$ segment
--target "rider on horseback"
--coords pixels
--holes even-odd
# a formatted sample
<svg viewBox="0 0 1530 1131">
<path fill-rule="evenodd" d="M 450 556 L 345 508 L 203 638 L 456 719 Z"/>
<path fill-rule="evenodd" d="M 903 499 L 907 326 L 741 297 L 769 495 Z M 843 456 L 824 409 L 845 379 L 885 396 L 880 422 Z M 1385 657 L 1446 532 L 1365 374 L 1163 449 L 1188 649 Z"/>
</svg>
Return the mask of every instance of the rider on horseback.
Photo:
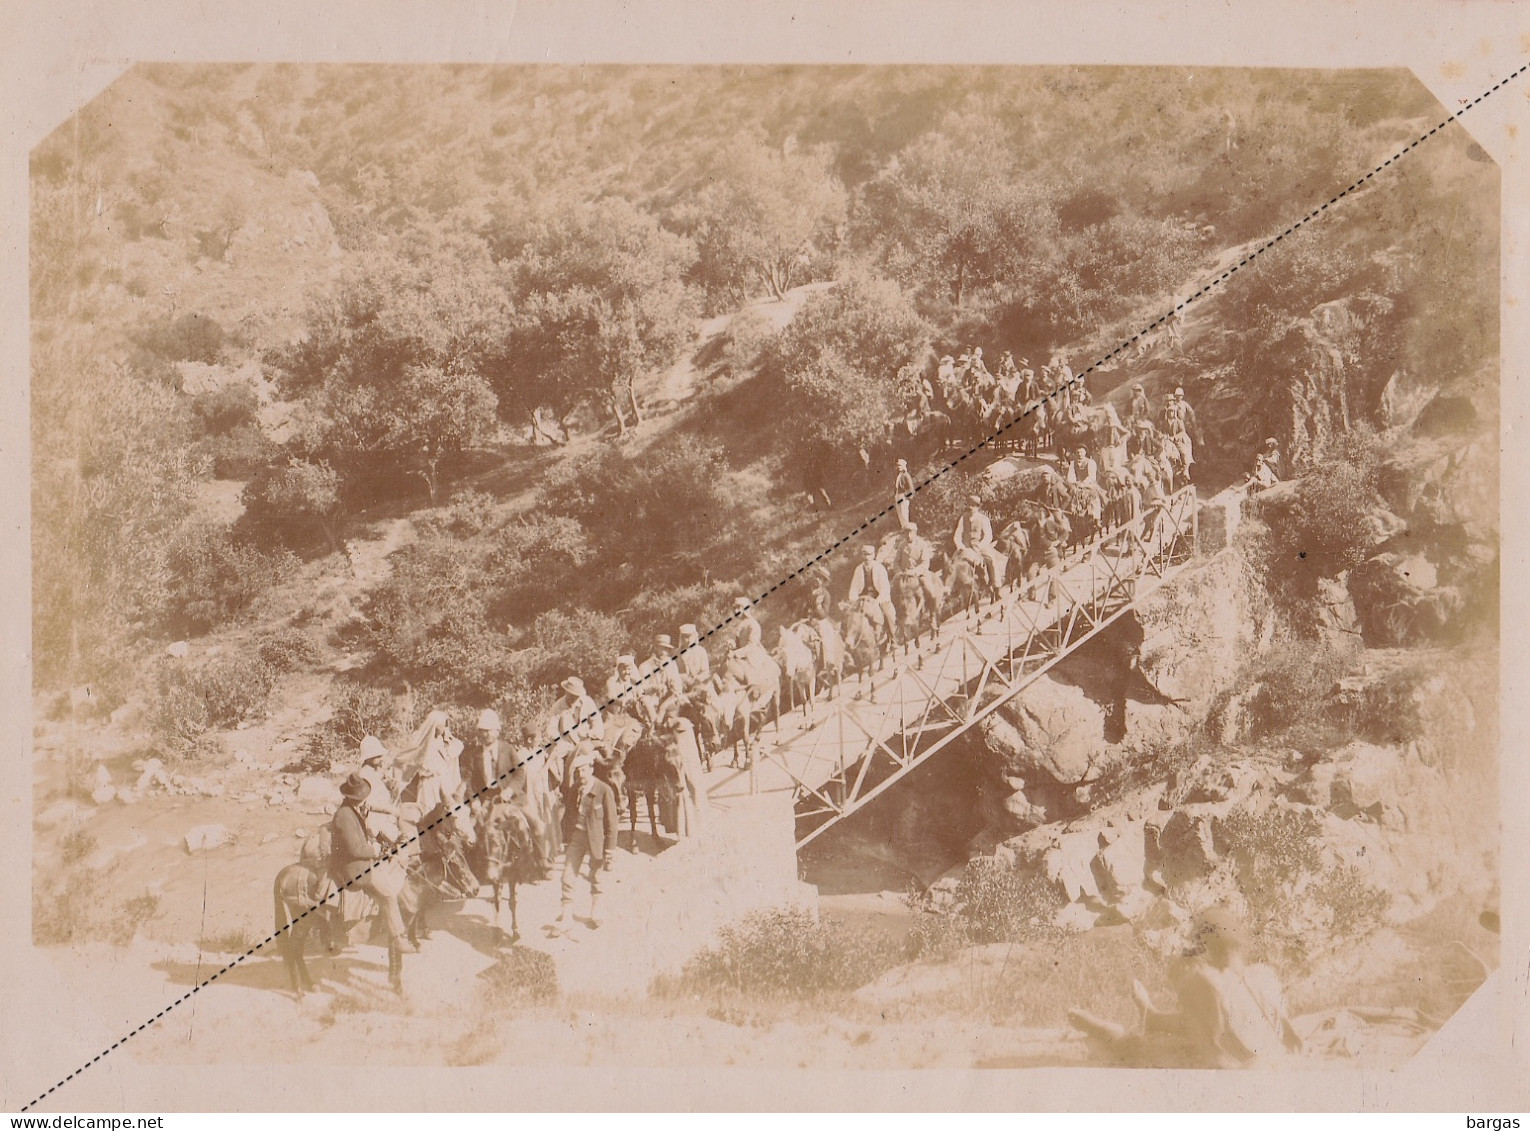
<svg viewBox="0 0 1530 1131">
<path fill-rule="evenodd" d="M 882 620 L 881 628 L 887 644 L 891 645 L 894 641 L 896 617 L 892 602 L 892 587 L 886 566 L 876 558 L 875 547 L 868 543 L 862 547 L 862 559 L 853 570 L 849 586 L 848 599 L 852 604 L 862 600 L 874 605 L 880 612 Z"/>
<path fill-rule="evenodd" d="M 939 579 L 932 572 L 931 566 L 934 552 L 933 544 L 919 535 L 917 524 L 910 523 L 903 532 L 896 545 L 894 563 L 899 575 L 917 582 L 926 594 L 927 607 L 937 615 L 944 597 Z"/>
<path fill-rule="evenodd" d="M 991 520 L 982 509 L 981 498 L 975 494 L 968 497 L 968 511 L 959 519 L 953 534 L 953 542 L 958 553 L 973 558 L 983 566 L 990 588 L 997 590 L 1002 586 L 1006 562 L 996 546 Z"/>
</svg>

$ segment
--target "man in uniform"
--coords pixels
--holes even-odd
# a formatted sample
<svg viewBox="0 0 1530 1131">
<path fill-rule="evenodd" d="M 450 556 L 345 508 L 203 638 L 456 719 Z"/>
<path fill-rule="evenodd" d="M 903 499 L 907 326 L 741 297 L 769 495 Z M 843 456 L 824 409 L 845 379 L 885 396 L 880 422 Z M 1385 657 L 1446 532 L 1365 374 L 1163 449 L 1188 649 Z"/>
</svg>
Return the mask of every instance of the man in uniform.
<svg viewBox="0 0 1530 1131">
<path fill-rule="evenodd" d="M 885 565 L 876 559 L 875 548 L 867 542 L 862 548 L 862 559 L 852 572 L 847 599 L 853 604 L 864 595 L 869 596 L 881 611 L 884 632 L 889 643 L 895 638 L 896 617 L 891 598 L 891 582 Z"/>
<path fill-rule="evenodd" d="M 586 922 L 592 928 L 598 928 L 598 903 L 601 887 L 600 873 L 610 868 L 618 837 L 620 819 L 615 794 L 609 785 L 595 774 L 595 758 L 593 752 L 585 748 L 569 763 L 572 776 L 570 837 L 568 841 L 565 868 L 562 876 L 560 914 L 549 930 L 555 936 L 568 930 L 575 887 L 581 867 L 588 861 L 591 898 L 590 914 Z"/>
<path fill-rule="evenodd" d="M 658 710 L 662 711 L 667 703 L 685 697 L 685 687 L 680 668 L 675 657 L 673 639 L 667 634 L 658 634 L 655 639 L 655 651 L 641 668 L 642 674 L 647 677 L 644 687 L 652 694 Z"/>
<path fill-rule="evenodd" d="M 972 495 L 968 497 L 968 510 L 958 521 L 953 534 L 953 541 L 957 552 L 975 554 L 984 565 L 991 585 L 995 590 L 1002 587 L 1006 563 L 1003 554 L 997 549 L 991 521 L 982 509 L 980 496 Z"/>
</svg>

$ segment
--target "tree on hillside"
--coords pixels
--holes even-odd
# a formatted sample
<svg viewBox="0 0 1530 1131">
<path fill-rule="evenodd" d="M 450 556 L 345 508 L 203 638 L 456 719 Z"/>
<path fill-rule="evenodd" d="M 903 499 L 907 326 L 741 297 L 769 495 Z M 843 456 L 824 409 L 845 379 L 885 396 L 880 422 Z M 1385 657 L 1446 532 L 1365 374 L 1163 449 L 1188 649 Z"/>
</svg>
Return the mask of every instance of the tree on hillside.
<svg viewBox="0 0 1530 1131">
<path fill-rule="evenodd" d="M 768 367 L 780 382 L 778 405 L 784 414 L 783 422 L 800 454 L 812 460 L 827 450 L 838 453 L 872 448 L 886 437 L 889 422 L 905 411 L 914 398 L 919 375 L 930 359 L 930 329 L 895 282 L 855 273 L 831 289 L 812 296 L 773 347 Z"/>
<path fill-rule="evenodd" d="M 69 369 L 59 358 L 44 357 L 34 370 L 34 414 L 33 525 L 34 645 L 40 681 L 113 680 L 113 662 L 129 636 L 155 628 L 171 596 L 169 556 L 173 541 L 190 514 L 200 471 L 189 452 L 190 425 L 183 405 L 176 393 L 117 368 Z"/>
<path fill-rule="evenodd" d="M 899 153 L 881 175 L 865 187 L 858 224 L 861 242 L 879 249 L 886 265 L 903 278 L 960 307 L 970 293 L 1003 279 L 1054 224 L 1044 198 L 1021 181 L 1012 154 L 1013 142 L 994 119 L 970 114 L 951 114 L 939 129 L 926 133 Z"/>
<path fill-rule="evenodd" d="M 300 457 L 327 461 L 351 481 L 391 472 L 421 478 L 435 502 L 444 465 L 491 434 L 496 426 L 496 398 L 485 373 L 503 347 L 512 314 L 504 277 L 478 238 L 422 223 L 407 240 L 378 241 L 353 255 L 336 296 L 317 305 L 310 316 L 307 337 L 296 346 L 273 355 L 284 395 L 301 399 L 306 410 L 290 447 Z"/>
<path fill-rule="evenodd" d="M 830 171 L 831 155 L 828 149 L 772 148 L 759 141 L 739 139 L 720 152 L 711 172 L 711 181 L 693 204 L 678 210 L 676 217 L 695 239 L 698 252 L 697 276 L 710 293 L 738 301 L 748 298 L 754 282 L 763 285 L 771 297 L 782 299 L 817 255 L 834 249 L 846 216 L 847 193 Z"/>
<path fill-rule="evenodd" d="M 561 421 L 575 404 L 592 397 L 603 397 L 621 434 L 642 418 L 633 382 L 642 374 L 672 364 L 693 332 L 697 307 L 683 277 L 696 258 L 692 241 L 663 229 L 651 216 L 621 199 L 565 207 L 542 222 L 514 266 L 520 303 L 510 352 L 498 368 L 497 390 L 528 415 L 538 407 L 554 407 Z"/>
</svg>

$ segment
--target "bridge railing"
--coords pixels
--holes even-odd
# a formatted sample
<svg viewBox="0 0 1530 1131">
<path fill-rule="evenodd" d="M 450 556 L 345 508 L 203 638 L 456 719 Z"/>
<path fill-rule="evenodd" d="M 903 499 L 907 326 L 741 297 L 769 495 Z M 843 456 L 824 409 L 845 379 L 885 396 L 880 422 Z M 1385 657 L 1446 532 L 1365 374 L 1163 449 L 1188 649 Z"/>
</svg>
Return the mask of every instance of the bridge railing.
<svg viewBox="0 0 1530 1131">
<path fill-rule="evenodd" d="M 1077 647 L 1113 623 L 1142 596 L 1161 585 L 1194 554 L 1197 500 L 1194 487 L 1185 487 L 1157 506 L 1100 533 L 1057 566 L 1028 581 L 1014 581 L 999 599 L 946 623 L 932 642 L 908 657 L 894 657 L 890 674 L 879 684 L 872 678 L 871 699 L 841 697 L 820 710 L 814 723 L 759 753 L 766 769 L 796 791 L 800 848 L 852 812 L 859 809 L 988 717 Z"/>
</svg>

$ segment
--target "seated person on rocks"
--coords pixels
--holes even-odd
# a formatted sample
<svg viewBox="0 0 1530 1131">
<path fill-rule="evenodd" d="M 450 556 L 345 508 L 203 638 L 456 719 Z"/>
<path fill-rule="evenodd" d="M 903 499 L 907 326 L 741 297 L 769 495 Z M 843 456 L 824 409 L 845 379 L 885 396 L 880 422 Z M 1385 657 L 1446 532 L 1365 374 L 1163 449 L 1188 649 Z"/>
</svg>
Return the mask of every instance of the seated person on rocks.
<svg viewBox="0 0 1530 1131">
<path fill-rule="evenodd" d="M 1181 1004 L 1178 1011 L 1160 1011 L 1139 981 L 1133 983 L 1133 997 L 1140 1013 L 1137 1033 L 1078 1009 L 1068 1011 L 1069 1022 L 1085 1033 L 1113 1063 L 1147 1066 L 1205 1068 L 1263 1067 L 1289 1053 L 1301 1053 L 1304 1045 L 1287 1012 L 1280 977 L 1270 965 L 1246 963 L 1249 939 L 1239 919 L 1224 908 L 1214 907 L 1196 916 L 1194 934 L 1201 952 L 1177 961 L 1170 971 Z"/>
<path fill-rule="evenodd" d="M 1277 441 L 1273 436 L 1266 439 L 1262 450 L 1256 455 L 1253 468 L 1244 484 L 1249 491 L 1258 491 L 1272 486 L 1281 481 L 1281 458 Z"/>
</svg>

